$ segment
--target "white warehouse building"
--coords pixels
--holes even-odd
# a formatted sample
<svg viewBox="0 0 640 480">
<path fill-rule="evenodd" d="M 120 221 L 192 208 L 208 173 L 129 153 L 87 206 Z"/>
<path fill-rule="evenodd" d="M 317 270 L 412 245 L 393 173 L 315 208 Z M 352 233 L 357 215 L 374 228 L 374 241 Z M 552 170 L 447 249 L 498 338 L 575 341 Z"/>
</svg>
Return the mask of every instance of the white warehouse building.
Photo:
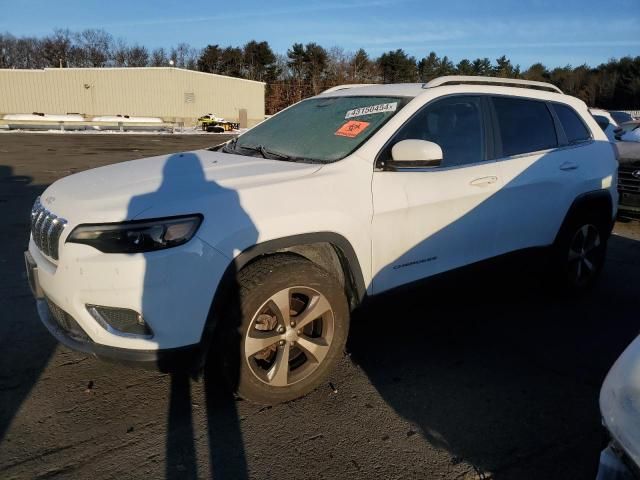
<svg viewBox="0 0 640 480">
<path fill-rule="evenodd" d="M 74 113 L 87 117 L 109 115 L 124 115 L 140 117 L 159 117 L 168 122 L 184 122 L 186 126 L 195 124 L 198 117 L 210 113 L 230 121 L 240 122 L 252 126 L 264 119 L 265 109 L 265 84 L 260 82 L 170 67 L 145 67 L 139 68 L 48 68 L 41 70 L 0 69 L 0 116 L 4 114 L 42 113 L 55 115 Z"/>
</svg>

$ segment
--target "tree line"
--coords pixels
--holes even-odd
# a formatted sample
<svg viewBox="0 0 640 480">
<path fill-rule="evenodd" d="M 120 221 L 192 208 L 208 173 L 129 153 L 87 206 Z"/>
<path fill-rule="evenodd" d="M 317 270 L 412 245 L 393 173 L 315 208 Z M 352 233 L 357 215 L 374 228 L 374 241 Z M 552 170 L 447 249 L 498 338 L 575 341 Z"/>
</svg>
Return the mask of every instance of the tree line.
<svg viewBox="0 0 640 480">
<path fill-rule="evenodd" d="M 351 83 L 377 83 L 426 82 L 442 75 L 477 75 L 545 81 L 555 84 L 568 94 L 579 97 L 591 106 L 609 109 L 640 109 L 640 57 L 613 59 L 596 67 L 586 65 L 549 68 L 539 62 L 523 70 L 504 55 L 494 60 L 487 58 L 463 59 L 456 63 L 446 56 L 440 57 L 433 51 L 421 58 L 412 57 L 402 49 L 390 50 L 373 59 L 363 48 L 351 53 L 339 47 L 326 48 L 314 42 L 304 44 L 295 42 L 284 55 L 275 53 L 267 42 L 251 41 L 242 46 L 225 46 L 210 44 L 200 50 L 182 42 L 171 48 L 150 49 L 138 44 L 129 44 L 100 29 L 89 29 L 78 32 L 60 29 L 45 37 L 16 37 L 8 33 L 0 34 L 0 68 L 95 67 L 121 67 L 170 66 L 266 82 L 266 113 L 274 113 L 295 102 L 335 85 Z"/>
</svg>

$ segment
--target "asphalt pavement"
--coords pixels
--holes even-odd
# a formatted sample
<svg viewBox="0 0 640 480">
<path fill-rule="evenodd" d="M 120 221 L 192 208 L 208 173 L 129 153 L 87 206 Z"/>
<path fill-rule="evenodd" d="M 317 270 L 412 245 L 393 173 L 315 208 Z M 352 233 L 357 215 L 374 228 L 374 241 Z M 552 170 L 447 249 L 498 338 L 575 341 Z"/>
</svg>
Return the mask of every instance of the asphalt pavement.
<svg viewBox="0 0 640 480">
<path fill-rule="evenodd" d="M 258 406 L 226 395 L 215 376 L 197 379 L 105 363 L 57 345 L 39 321 L 25 278 L 22 253 L 28 244 L 30 209 L 34 199 L 54 180 L 87 168 L 154 155 L 203 148 L 229 138 L 217 135 L 97 135 L 0 133 L 0 430 L 0 478 L 77 478 L 106 479 L 173 478 L 388 479 L 594 479 L 603 438 L 598 408 L 599 388 L 610 365 L 640 330 L 640 224 L 616 224 L 602 281 L 586 296 L 562 299 L 549 294 L 535 266 L 510 261 L 436 279 L 419 289 L 381 298 L 355 314 L 347 353 L 326 384 L 302 399 L 272 407 Z"/>
</svg>

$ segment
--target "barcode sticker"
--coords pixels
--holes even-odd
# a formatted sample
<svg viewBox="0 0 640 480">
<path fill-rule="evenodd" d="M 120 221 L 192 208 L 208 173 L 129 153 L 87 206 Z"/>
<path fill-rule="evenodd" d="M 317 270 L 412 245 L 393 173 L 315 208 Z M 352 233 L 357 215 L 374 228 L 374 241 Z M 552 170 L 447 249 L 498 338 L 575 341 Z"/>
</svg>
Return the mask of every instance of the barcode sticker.
<svg viewBox="0 0 640 480">
<path fill-rule="evenodd" d="M 396 111 L 398 102 L 391 102 L 389 103 L 379 104 L 350 110 L 346 112 L 345 119 L 347 119 L 361 116 L 379 113 L 392 112 Z"/>
</svg>

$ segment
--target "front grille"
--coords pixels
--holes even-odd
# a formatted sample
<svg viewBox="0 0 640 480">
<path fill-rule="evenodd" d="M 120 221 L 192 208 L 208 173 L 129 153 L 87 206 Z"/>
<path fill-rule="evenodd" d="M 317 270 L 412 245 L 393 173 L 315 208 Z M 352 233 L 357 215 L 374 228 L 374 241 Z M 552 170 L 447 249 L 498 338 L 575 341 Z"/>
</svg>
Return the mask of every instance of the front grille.
<svg viewBox="0 0 640 480">
<path fill-rule="evenodd" d="M 41 203 L 38 196 L 33 206 L 31 213 L 31 232 L 34 242 L 44 254 L 58 261 L 58 247 L 60 237 L 67 223 L 65 219 L 58 217 L 44 207 Z"/>
<path fill-rule="evenodd" d="M 91 341 L 90 339 L 81 327 L 77 323 L 74 318 L 53 302 L 48 298 L 46 298 L 47 303 L 51 316 L 59 328 L 66 332 L 68 336 L 77 341 L 86 342 Z"/>
<path fill-rule="evenodd" d="M 640 194 L 640 166 L 620 166 L 618 173 L 618 191 L 625 193 Z"/>
</svg>

